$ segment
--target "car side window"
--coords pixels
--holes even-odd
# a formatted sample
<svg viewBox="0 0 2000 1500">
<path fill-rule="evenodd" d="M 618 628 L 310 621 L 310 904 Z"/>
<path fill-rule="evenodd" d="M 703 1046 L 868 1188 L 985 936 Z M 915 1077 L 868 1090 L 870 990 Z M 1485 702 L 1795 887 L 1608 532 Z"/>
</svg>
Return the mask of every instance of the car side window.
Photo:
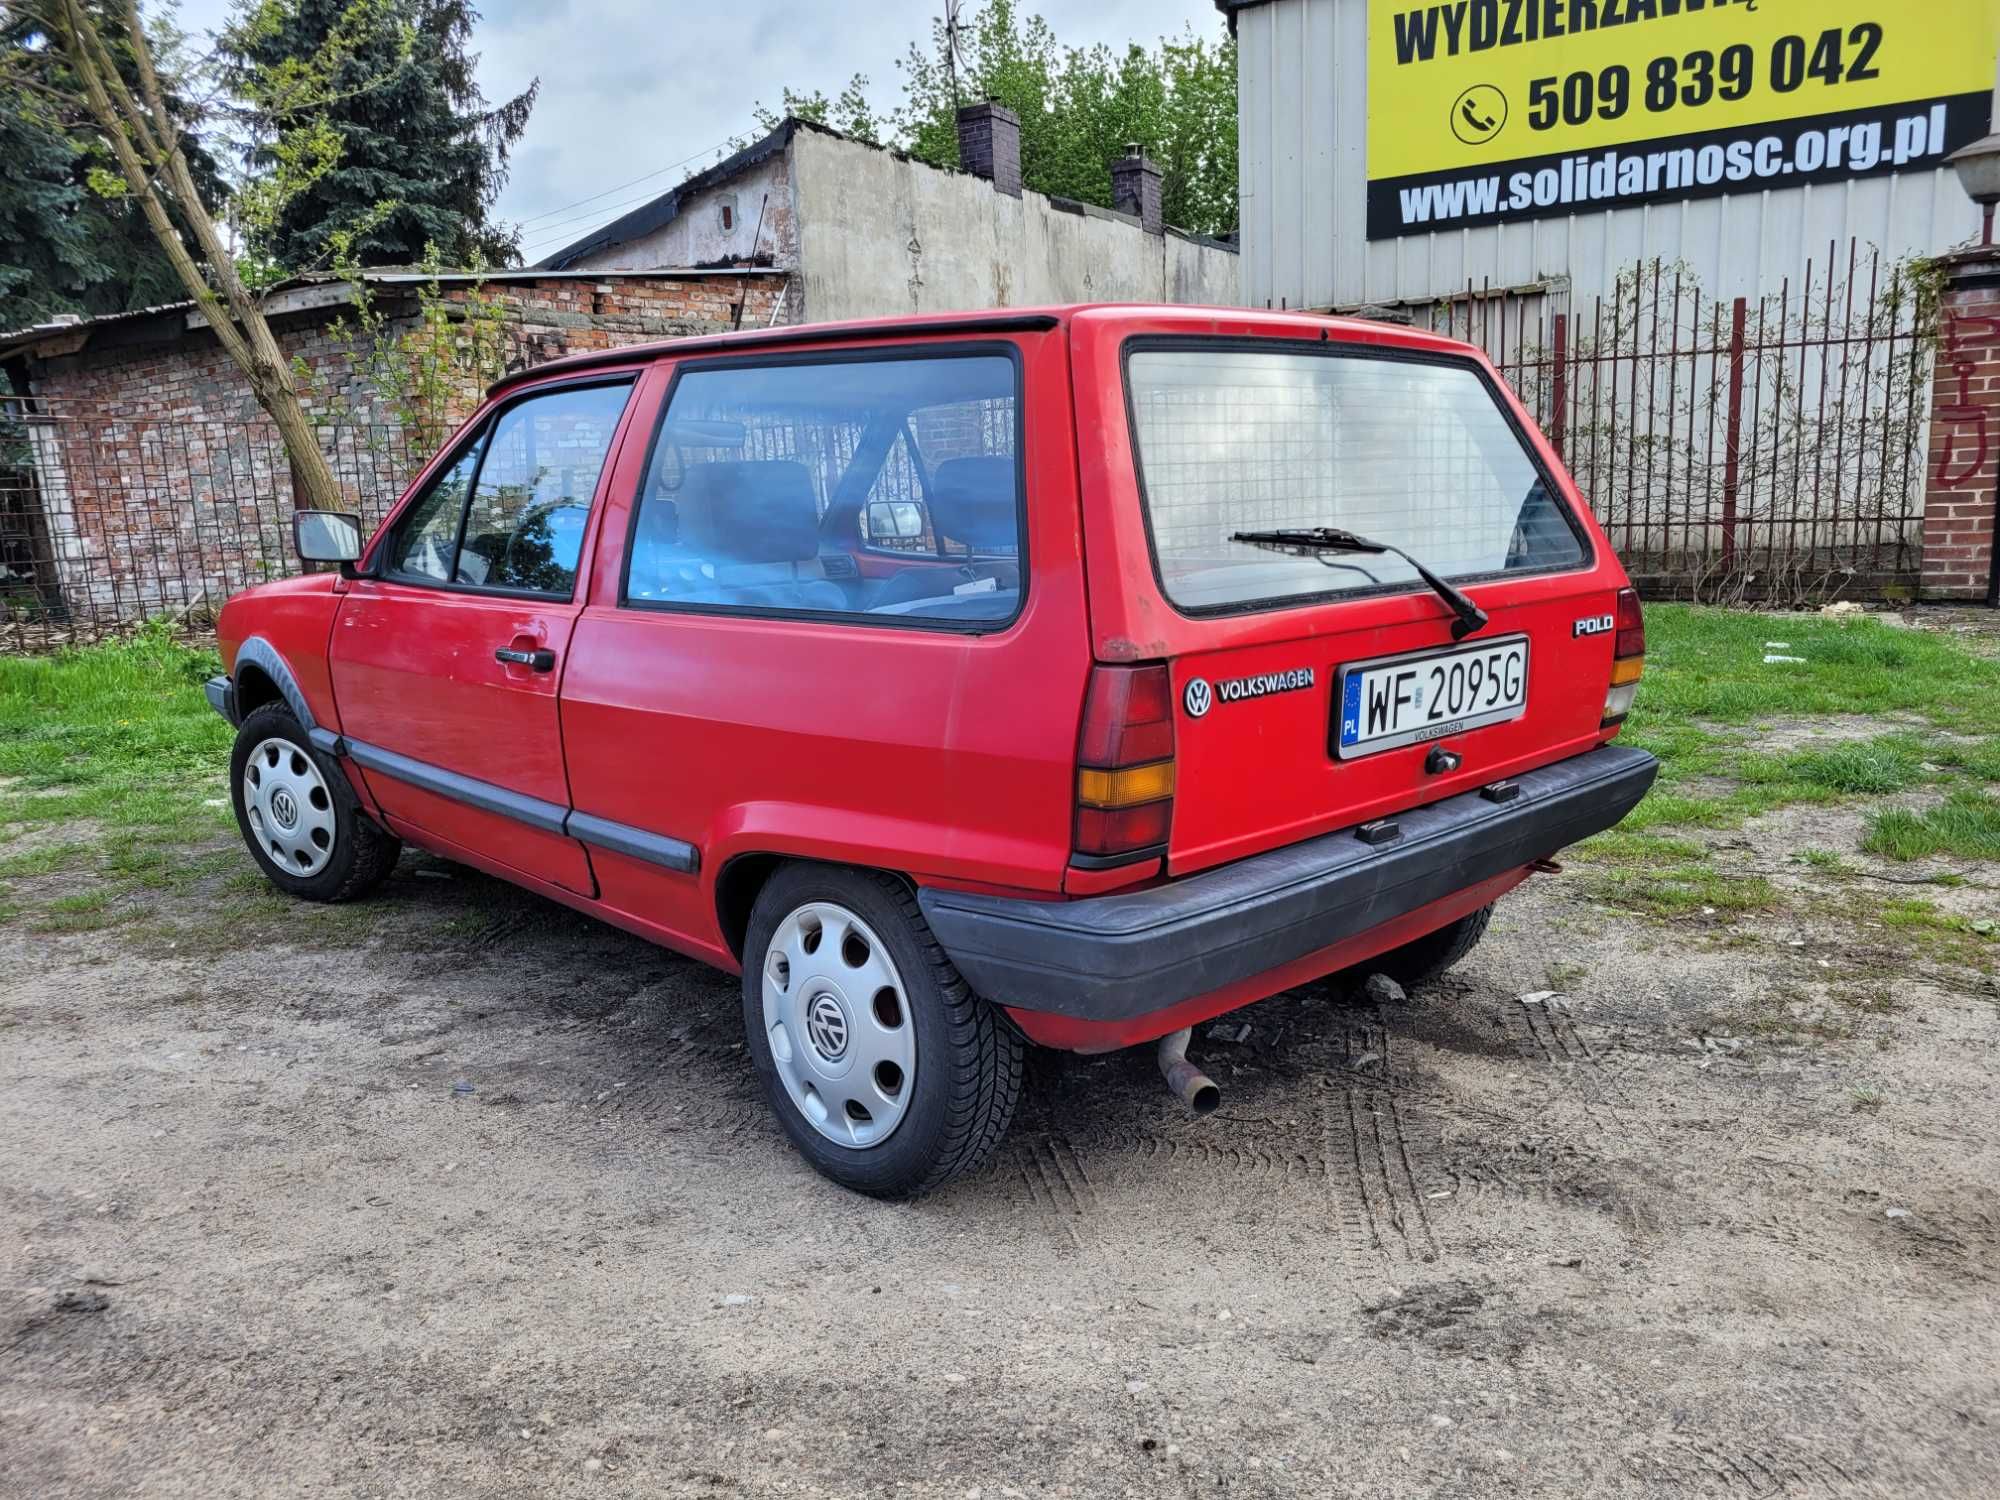
<svg viewBox="0 0 2000 1500">
<path fill-rule="evenodd" d="M 959 354 L 812 358 L 682 369 L 662 421 L 631 537 L 625 598 L 627 604 L 966 623 L 1010 621 L 1018 611 L 1023 586 L 1018 376 L 1013 358 L 984 350 Z M 876 554 L 869 567 L 857 566 L 860 552 Z"/>
<path fill-rule="evenodd" d="M 476 439 L 450 468 L 404 513 L 391 547 L 388 569 L 392 574 L 444 583 L 452 577 L 460 521 L 483 445 Z"/>
<path fill-rule="evenodd" d="M 575 572 L 592 498 L 631 387 L 624 384 L 564 389 L 521 401 L 501 413 L 487 442 L 474 487 L 453 574 L 457 583 L 568 596 L 574 590 Z"/>
</svg>

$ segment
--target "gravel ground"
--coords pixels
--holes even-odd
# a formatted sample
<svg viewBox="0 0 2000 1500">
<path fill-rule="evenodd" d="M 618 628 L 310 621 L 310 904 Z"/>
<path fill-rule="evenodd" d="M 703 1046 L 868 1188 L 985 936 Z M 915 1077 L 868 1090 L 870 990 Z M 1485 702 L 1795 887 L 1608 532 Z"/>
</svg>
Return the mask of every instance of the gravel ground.
<svg viewBox="0 0 2000 1500">
<path fill-rule="evenodd" d="M 1226 1091 L 1218 1116 L 1186 1119 L 1143 1054 L 1039 1061 L 1008 1146 L 985 1174 L 911 1207 L 842 1193 L 804 1168 L 767 1118 L 741 1049 L 735 982 L 471 873 L 409 855 L 379 900 L 242 929 L 225 897 L 161 897 L 146 922 L 64 935 L 0 926 L 0 1492 L 23 1496 L 813 1495 L 1982 1496 L 2000 1485 L 2000 1345 L 1995 1338 L 2000 1165 L 1992 981 L 1872 936 L 1859 905 L 1895 887 L 1788 875 L 1780 913 L 1652 925 L 1593 906 L 1580 867 L 1517 892 L 1460 973 L 1398 1005 L 1333 985 L 1290 992 L 1240 1014 L 1194 1049 Z M 1784 850 L 1853 839 L 1838 810 L 1797 810 L 1715 838 L 1719 861 L 1784 870 Z M 1939 894 L 1957 911 L 1995 910 L 1995 892 L 1978 884 Z"/>
</svg>

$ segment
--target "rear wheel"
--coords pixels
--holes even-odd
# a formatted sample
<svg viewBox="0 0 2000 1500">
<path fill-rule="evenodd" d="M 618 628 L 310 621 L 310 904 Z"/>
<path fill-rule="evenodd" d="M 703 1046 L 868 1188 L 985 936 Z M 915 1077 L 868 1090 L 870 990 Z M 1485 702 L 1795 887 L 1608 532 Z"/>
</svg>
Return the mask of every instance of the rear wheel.
<svg viewBox="0 0 2000 1500">
<path fill-rule="evenodd" d="M 1361 966 L 1365 971 L 1385 973 L 1407 989 L 1433 980 L 1453 967 L 1469 954 L 1486 932 L 1494 909 L 1489 905 L 1425 936 L 1385 953 Z"/>
<path fill-rule="evenodd" d="M 231 758 L 231 799 L 242 836 L 265 876 L 280 890 L 306 900 L 337 902 L 355 899 L 379 883 L 396 863 L 401 843 L 365 817 L 341 772 L 314 752 L 301 725 L 284 704 L 269 704 L 247 715 L 239 729 Z"/>
<path fill-rule="evenodd" d="M 1020 1091 L 1023 1043 L 992 1008 L 972 993 L 930 933 L 912 895 L 901 883 L 871 872 L 802 864 L 783 868 L 763 887 L 752 910 L 745 944 L 743 1006 L 749 1051 L 772 1108 L 795 1147 L 824 1175 L 849 1188 L 880 1197 L 914 1197 L 982 1164 L 1003 1137 Z"/>
</svg>

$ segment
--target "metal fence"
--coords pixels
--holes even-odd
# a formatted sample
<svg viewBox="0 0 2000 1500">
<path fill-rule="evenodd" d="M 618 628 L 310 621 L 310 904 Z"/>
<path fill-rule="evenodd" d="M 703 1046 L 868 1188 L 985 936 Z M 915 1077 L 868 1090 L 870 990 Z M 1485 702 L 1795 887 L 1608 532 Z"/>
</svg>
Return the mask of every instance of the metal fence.
<svg viewBox="0 0 2000 1500">
<path fill-rule="evenodd" d="M 289 535 L 293 492 L 289 461 L 269 421 L 140 417 L 28 398 L 0 398 L 0 648 L 26 649 L 87 639 L 159 615 L 198 625 L 238 588 L 299 570 Z M 343 424 L 318 428 L 319 439 L 347 501 L 371 526 L 382 517 L 429 454 L 397 424 Z"/>
<path fill-rule="evenodd" d="M 1694 283 L 1684 268 L 1658 260 L 1635 265 L 1618 278 L 1614 293 L 1576 308 L 1558 288 L 1498 292 L 1474 286 L 1426 311 L 1431 326 L 1484 347 L 1548 433 L 1635 579 L 1653 595 L 1810 601 L 1915 588 L 1920 572 L 1935 303 L 1920 267 L 1889 263 L 1852 242 L 1812 261 L 1772 297 L 1719 301 Z"/>
</svg>

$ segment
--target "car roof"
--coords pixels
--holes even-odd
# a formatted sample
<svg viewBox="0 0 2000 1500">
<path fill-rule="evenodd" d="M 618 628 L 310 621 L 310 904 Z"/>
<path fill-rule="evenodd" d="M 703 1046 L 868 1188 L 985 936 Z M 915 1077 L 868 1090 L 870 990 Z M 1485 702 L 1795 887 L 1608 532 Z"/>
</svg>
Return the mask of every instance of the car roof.
<svg viewBox="0 0 2000 1500">
<path fill-rule="evenodd" d="M 1318 314 L 1179 304 L 1092 303 L 789 325 L 663 340 L 574 353 L 507 375 L 488 388 L 490 397 L 532 382 L 598 368 L 627 367 L 667 358 L 917 337 L 1014 332 L 1046 332 L 1080 321 L 1187 335 L 1289 337 L 1374 344 L 1461 354 L 1477 351 L 1461 341 L 1382 321 Z"/>
</svg>

